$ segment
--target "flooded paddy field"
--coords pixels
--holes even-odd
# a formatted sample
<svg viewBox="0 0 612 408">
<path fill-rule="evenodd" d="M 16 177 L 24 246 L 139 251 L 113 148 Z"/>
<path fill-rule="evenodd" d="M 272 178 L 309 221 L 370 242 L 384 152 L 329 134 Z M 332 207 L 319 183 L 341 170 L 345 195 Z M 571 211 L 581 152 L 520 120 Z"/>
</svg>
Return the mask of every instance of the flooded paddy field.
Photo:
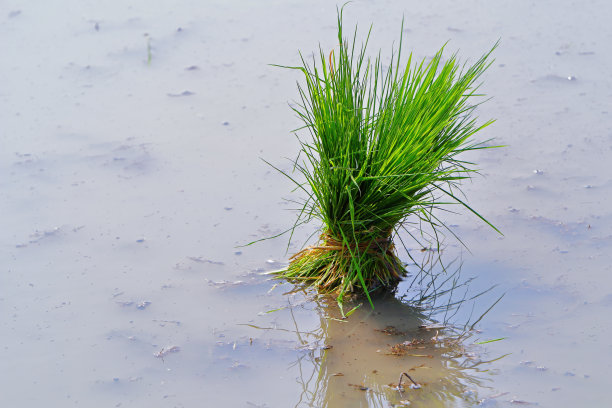
<svg viewBox="0 0 612 408">
<path fill-rule="evenodd" d="M 264 158 L 287 171 L 299 145 L 290 131 L 300 125 L 287 103 L 297 97 L 296 74 L 267 64 L 299 64 L 298 51 L 329 50 L 336 44 L 336 7 L 327 1 L 214 2 L 118 2 L 102 5 L 90 1 L 22 2 L 8 0 L 0 5 L 0 124 L 0 177 L 1 249 L 0 298 L 1 406 L 226 407 L 596 407 L 608 405 L 609 372 L 612 367 L 612 206 L 612 144 L 609 4 L 602 1 L 482 2 L 353 2 L 345 11 L 347 28 L 358 22 L 362 33 L 373 22 L 371 50 L 389 51 L 405 16 L 404 43 L 418 59 L 429 57 L 446 41 L 449 55 L 456 50 L 462 59 L 473 60 L 501 39 L 481 90 L 494 98 L 479 107 L 478 117 L 498 119 L 479 136 L 506 147 L 470 153 L 482 173 L 463 187 L 470 204 L 504 233 L 500 236 L 470 213 L 440 215 L 470 250 L 448 236 L 442 258 L 470 284 L 435 300 L 436 313 L 410 305 L 417 291 L 404 281 L 394 297 L 377 298 L 374 311 L 364 304 L 344 321 L 333 301 L 274 280 L 264 273 L 284 267 L 290 254 L 298 250 L 316 226 L 298 230 L 288 251 L 284 237 L 241 248 L 243 244 L 282 232 L 293 224 L 291 183 L 259 159 Z M 447 314 L 448 299 L 467 299 L 497 285 L 491 290 Z M 455 342 L 464 323 L 478 330 Z M 420 257 L 428 254 L 415 244 L 409 249 Z M 501 301 L 477 321 L 503 293 Z M 440 327 L 448 320 L 459 329 Z"/>
</svg>

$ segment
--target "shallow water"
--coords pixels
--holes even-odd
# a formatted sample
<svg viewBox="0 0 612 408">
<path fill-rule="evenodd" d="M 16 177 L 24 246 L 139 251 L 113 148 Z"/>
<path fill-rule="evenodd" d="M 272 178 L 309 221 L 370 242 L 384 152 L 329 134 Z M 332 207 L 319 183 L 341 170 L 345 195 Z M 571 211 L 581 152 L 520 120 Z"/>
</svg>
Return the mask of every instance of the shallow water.
<svg viewBox="0 0 612 408">
<path fill-rule="evenodd" d="M 364 305 L 343 321 L 333 303 L 273 282 L 260 273 L 280 268 L 287 259 L 285 238 L 246 247 L 236 246 L 286 230 L 295 217 L 282 197 L 289 197 L 292 185 L 262 162 L 260 156 L 288 170 L 298 145 L 289 131 L 299 125 L 286 103 L 296 96 L 296 74 L 266 64 L 298 64 L 297 50 L 329 49 L 335 41 L 335 6 L 328 2 L 117 2 L 103 6 L 91 1 L 23 2 L 9 1 L 0 4 L 0 73 L 5 80 L 0 90 L 0 209 L 1 217 L 0 332 L 3 368 L 0 372 L 1 406 L 248 407 L 344 407 L 430 406 L 535 406 L 546 407 L 605 406 L 612 358 L 611 309 L 612 182 L 609 161 L 612 156 L 610 57 L 608 46 L 612 33 L 607 19 L 612 7 L 604 1 L 468 2 L 411 3 L 358 1 L 346 8 L 346 25 L 374 23 L 371 51 L 397 40 L 402 13 L 405 17 L 405 42 L 418 58 L 428 57 L 449 39 L 448 50 L 473 59 L 502 38 L 482 90 L 494 97 L 479 109 L 480 117 L 498 120 L 481 135 L 507 147 L 473 154 L 483 176 L 464 186 L 471 204 L 505 233 L 502 238 L 470 214 L 445 214 L 445 220 L 469 247 L 471 253 L 449 238 L 443 259 L 461 258 L 463 278 L 479 277 L 468 285 L 470 295 L 499 285 L 459 311 L 453 322 L 475 321 L 503 292 L 506 296 L 477 324 L 478 332 L 450 349 L 431 339 L 453 335 L 446 330 L 418 328 L 434 319 L 392 298 L 380 299 L 374 313 Z M 389 355 L 392 346 L 416 338 L 425 342 L 421 356 Z M 423 386 L 419 389 L 394 389 L 403 370 Z M 288 252 L 296 251 L 312 230 L 300 230 Z M 503 341 L 473 344 L 503 337 Z"/>
</svg>

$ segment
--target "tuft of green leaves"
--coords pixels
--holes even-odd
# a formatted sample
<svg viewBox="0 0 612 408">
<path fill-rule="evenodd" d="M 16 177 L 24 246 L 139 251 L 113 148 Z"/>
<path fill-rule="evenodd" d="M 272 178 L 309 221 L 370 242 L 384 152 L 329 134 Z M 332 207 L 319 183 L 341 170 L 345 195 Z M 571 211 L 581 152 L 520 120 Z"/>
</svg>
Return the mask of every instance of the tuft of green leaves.
<svg viewBox="0 0 612 408">
<path fill-rule="evenodd" d="M 295 226 L 318 218 L 322 224 L 320 242 L 293 255 L 287 269 L 280 272 L 280 277 L 312 284 L 324 291 L 338 293 L 340 303 L 345 293 L 359 290 L 367 295 L 376 288 L 391 286 L 407 273 L 397 255 L 392 239 L 408 222 L 425 223 L 431 226 L 437 241 L 439 229 L 444 227 L 433 212 L 441 206 L 454 203 L 462 205 L 495 229 L 492 225 L 458 197 L 459 182 L 475 171 L 473 163 L 462 160 L 461 153 L 487 147 L 473 140 L 473 135 L 493 122 L 477 124 L 473 114 L 476 104 L 470 104 L 478 89 L 477 80 L 491 63 L 489 57 L 498 44 L 469 67 L 458 62 L 456 55 L 443 60 L 443 46 L 430 61 L 413 62 L 412 54 L 402 63 L 402 42 L 387 68 L 383 65 L 380 54 L 373 60 L 365 56 L 370 33 L 361 47 L 356 47 L 357 28 L 350 43 L 343 35 L 341 9 L 338 14 L 338 50 L 327 54 L 319 48 L 319 57 L 308 63 L 300 53 L 303 66 L 289 67 L 303 72 L 305 85 L 298 84 L 300 100 L 294 109 L 311 136 L 309 140 L 300 139 L 301 151 L 293 165 L 306 181 L 301 183 L 285 173 L 305 194 Z"/>
</svg>

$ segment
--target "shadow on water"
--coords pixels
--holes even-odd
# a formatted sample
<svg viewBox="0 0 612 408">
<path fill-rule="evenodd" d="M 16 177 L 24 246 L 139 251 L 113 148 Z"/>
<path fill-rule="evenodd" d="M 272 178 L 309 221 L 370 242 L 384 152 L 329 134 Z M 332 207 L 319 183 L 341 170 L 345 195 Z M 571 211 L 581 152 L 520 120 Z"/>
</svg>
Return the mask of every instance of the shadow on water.
<svg viewBox="0 0 612 408">
<path fill-rule="evenodd" d="M 344 310 L 351 315 L 344 319 L 334 298 L 304 292 L 311 300 L 319 321 L 314 330 L 304 331 L 300 326 L 300 317 L 289 308 L 301 348 L 305 351 L 291 366 L 299 372 L 298 382 L 302 391 L 294 406 L 298 407 L 441 407 L 478 405 L 478 390 L 485 389 L 490 378 L 485 361 L 478 354 L 479 348 L 470 338 L 473 333 L 469 328 L 483 316 L 474 318 L 461 314 L 462 324 L 458 324 L 456 320 L 460 308 L 469 309 L 481 294 L 467 296 L 470 280 L 461 280 L 461 266 L 456 266 L 453 273 L 447 268 L 441 273 L 434 273 L 435 264 L 429 270 L 421 270 L 403 293 L 401 284 L 396 293 L 380 294 L 373 299 L 375 308 L 371 309 L 366 301 L 360 303 L 357 298 L 345 303 Z"/>
</svg>

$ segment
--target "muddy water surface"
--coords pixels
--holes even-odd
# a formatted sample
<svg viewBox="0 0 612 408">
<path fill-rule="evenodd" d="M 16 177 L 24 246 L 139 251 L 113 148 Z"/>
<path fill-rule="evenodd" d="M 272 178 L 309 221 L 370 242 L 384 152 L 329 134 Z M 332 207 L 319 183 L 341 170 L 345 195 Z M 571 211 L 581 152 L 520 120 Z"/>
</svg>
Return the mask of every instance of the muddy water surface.
<svg viewBox="0 0 612 408">
<path fill-rule="evenodd" d="M 432 316 L 394 298 L 378 299 L 374 312 L 364 305 L 343 321 L 334 303 L 271 281 L 261 273 L 280 268 L 287 259 L 285 238 L 246 247 L 236 246 L 281 232 L 292 224 L 291 206 L 280 198 L 290 196 L 291 184 L 259 160 L 261 156 L 287 170 L 298 146 L 289 131 L 299 125 L 286 103 L 296 96 L 296 74 L 266 64 L 298 64 L 297 50 L 331 49 L 335 40 L 335 5 L 325 1 L 307 2 L 115 2 L 102 5 L 90 1 L 22 2 L 8 0 L 0 4 L 0 141 L 0 210 L 1 216 L 0 331 L 2 360 L 0 406 L 246 407 L 531 406 L 549 407 L 606 406 L 612 365 L 612 282 L 610 250 L 612 246 L 611 112 L 612 98 L 609 15 L 612 7 L 605 1 L 479 2 L 353 2 L 346 12 L 346 25 L 373 23 L 372 50 L 391 47 L 405 15 L 405 42 L 419 59 L 430 56 L 448 40 L 448 50 L 473 59 L 502 38 L 482 90 L 495 97 L 480 108 L 479 116 L 499 120 L 481 135 L 507 147 L 473 154 L 484 176 L 464 185 L 471 204 L 503 231 L 502 237 L 468 214 L 442 216 L 472 252 L 448 237 L 443 258 L 449 262 L 460 256 L 462 279 L 478 276 L 468 287 L 470 295 L 499 285 L 453 315 L 455 324 L 476 320 L 503 292 L 506 296 L 475 326 L 480 330 L 456 345 L 449 341 L 454 332 L 430 326 L 446 319 L 443 311 Z M 396 388 L 401 371 L 409 374 L 422 388 L 412 389 L 406 377 L 403 392 Z M 313 229 L 300 230 L 288 252 L 297 250 Z M 398 297 L 409 289 L 402 285 Z"/>
</svg>

